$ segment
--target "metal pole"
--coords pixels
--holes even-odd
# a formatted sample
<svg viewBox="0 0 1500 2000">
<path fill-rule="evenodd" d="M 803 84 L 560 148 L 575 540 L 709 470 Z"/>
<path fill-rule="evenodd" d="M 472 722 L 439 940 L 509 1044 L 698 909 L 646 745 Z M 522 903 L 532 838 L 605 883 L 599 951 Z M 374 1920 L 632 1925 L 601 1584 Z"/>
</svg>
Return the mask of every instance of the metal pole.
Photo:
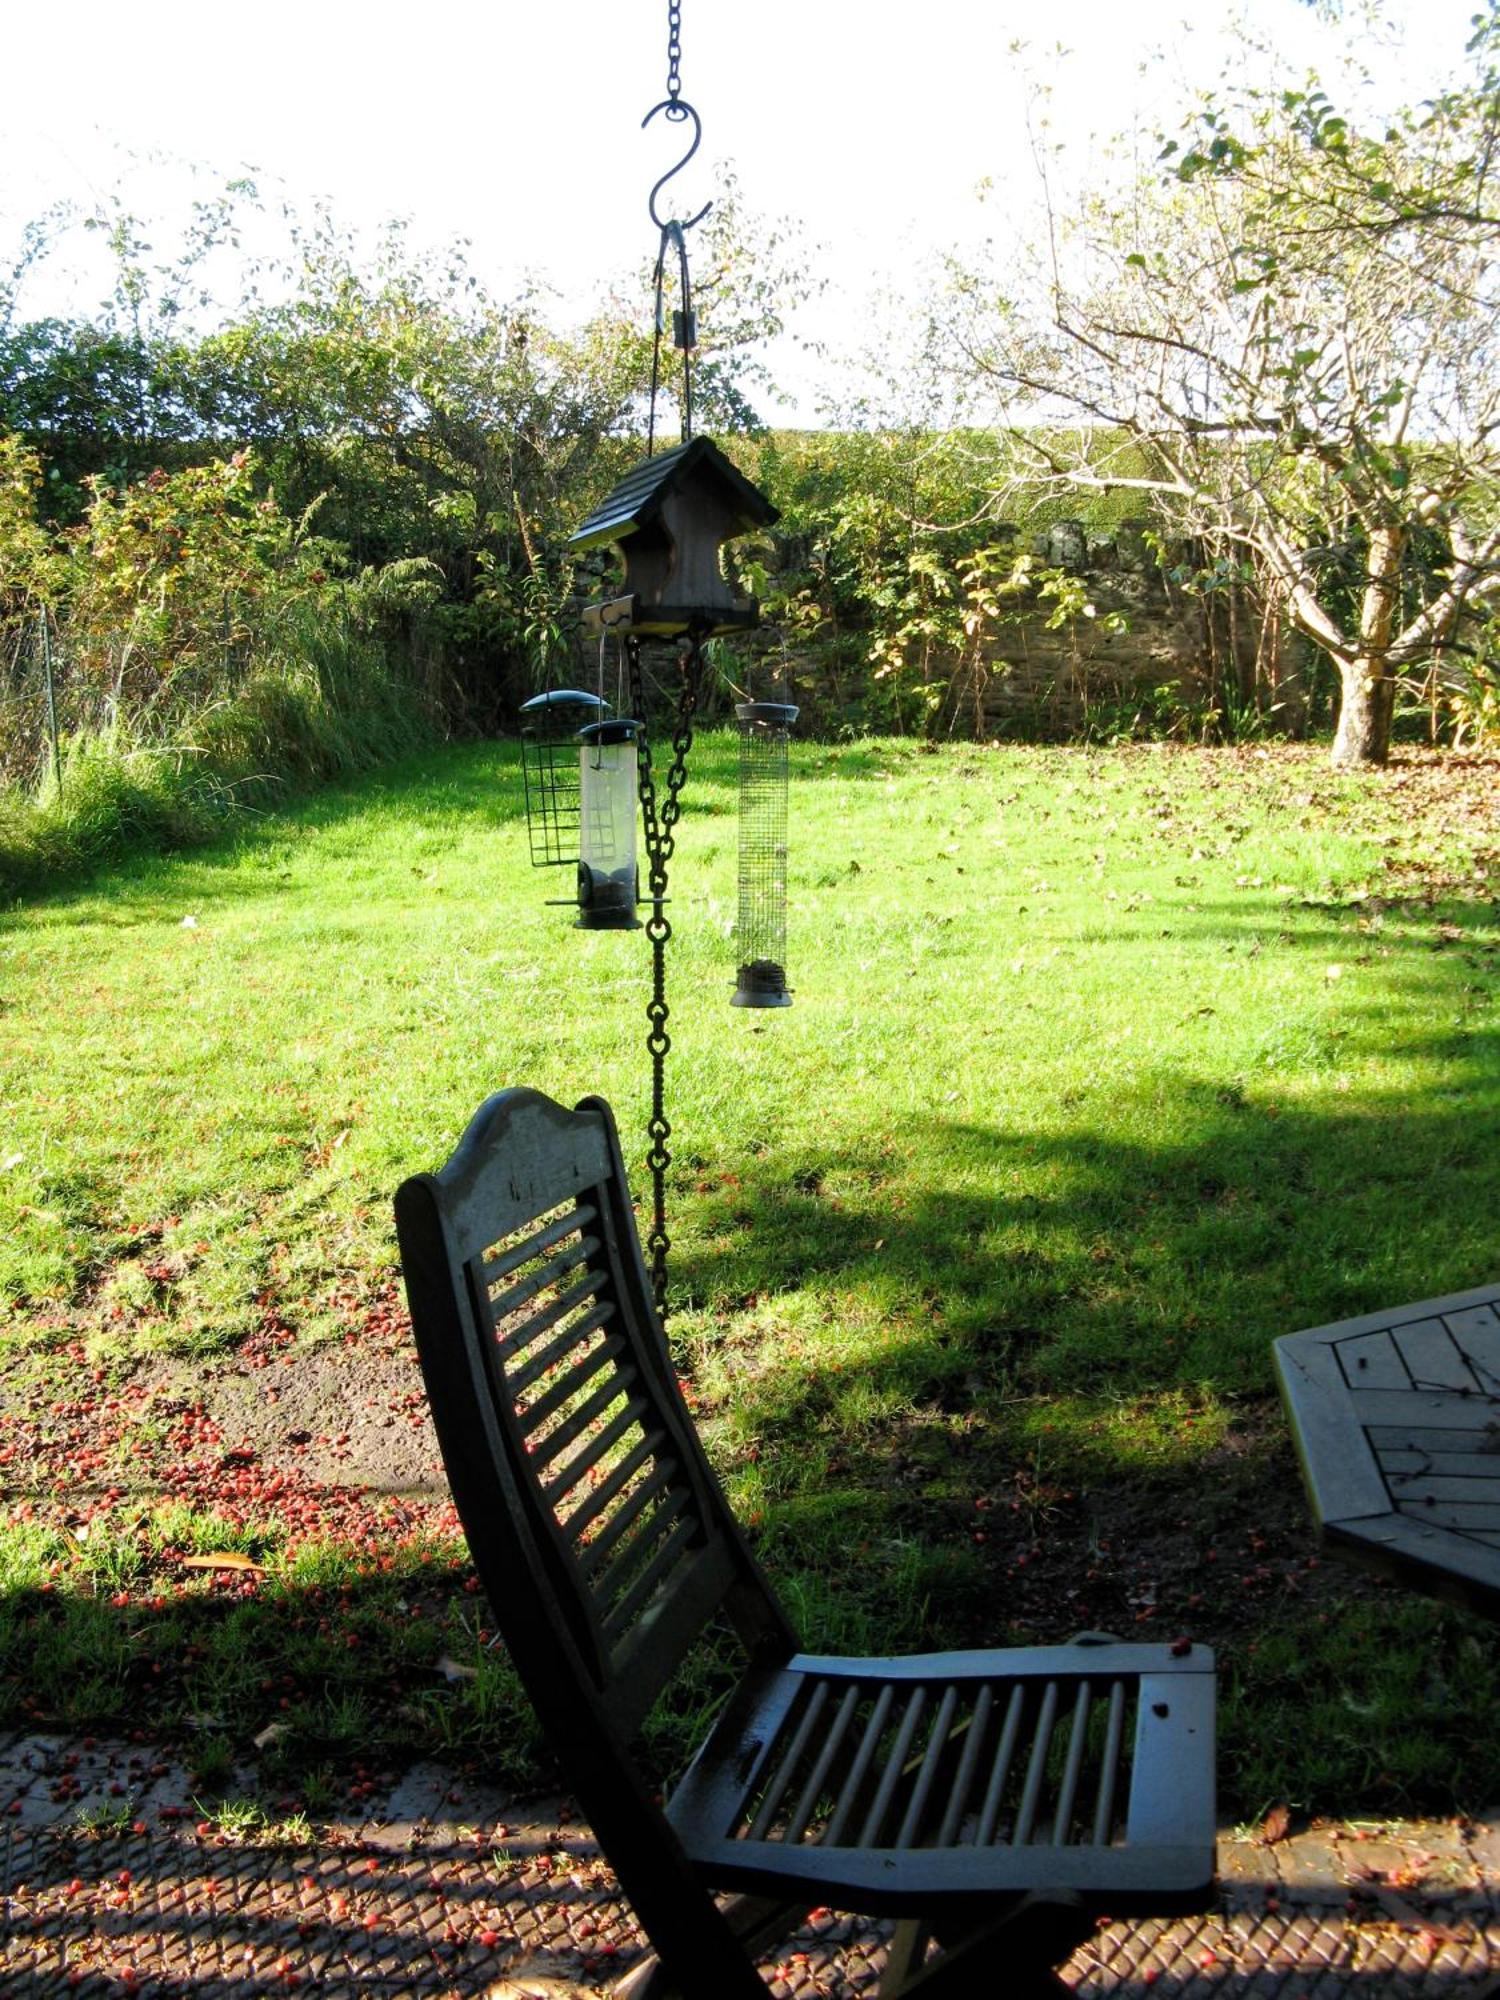
<svg viewBox="0 0 1500 2000">
<path fill-rule="evenodd" d="M 49 732 L 52 751 L 55 785 L 60 796 L 62 785 L 62 768 L 49 623 L 46 610 L 42 608 L 39 614 Z"/>
</svg>

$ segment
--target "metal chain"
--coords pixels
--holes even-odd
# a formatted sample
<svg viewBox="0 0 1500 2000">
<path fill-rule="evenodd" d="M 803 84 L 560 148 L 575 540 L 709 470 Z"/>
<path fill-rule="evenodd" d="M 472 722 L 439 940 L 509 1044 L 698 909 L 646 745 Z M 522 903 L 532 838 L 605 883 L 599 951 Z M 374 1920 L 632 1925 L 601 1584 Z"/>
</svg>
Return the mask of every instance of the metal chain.
<svg viewBox="0 0 1500 2000">
<path fill-rule="evenodd" d="M 667 87 L 668 107 L 667 116 L 675 122 L 683 115 L 678 104 L 681 91 L 680 65 L 681 53 L 681 11 L 680 0 L 668 0 L 668 72 Z"/>
<path fill-rule="evenodd" d="M 682 675 L 664 803 L 658 808 L 649 729 L 643 728 L 638 747 L 638 785 L 648 862 L 648 889 L 653 911 L 645 926 L 653 956 L 652 994 L 647 1009 L 649 1028 L 646 1047 L 652 1059 L 652 1109 L 647 1128 L 651 1143 L 647 1158 L 653 1185 L 653 1214 L 646 1241 L 654 1301 L 663 1325 L 667 1316 L 667 1267 L 671 1241 L 666 1226 L 665 1179 L 672 1157 L 667 1143 L 672 1129 L 665 1113 L 665 1061 L 671 1045 L 667 1024 L 669 1009 L 665 994 L 665 953 L 672 930 L 664 909 L 671 860 L 704 665 L 701 641 L 690 634 L 681 661 Z M 632 636 L 627 642 L 632 705 L 636 716 L 644 720 L 645 704 L 639 641 Z"/>
</svg>

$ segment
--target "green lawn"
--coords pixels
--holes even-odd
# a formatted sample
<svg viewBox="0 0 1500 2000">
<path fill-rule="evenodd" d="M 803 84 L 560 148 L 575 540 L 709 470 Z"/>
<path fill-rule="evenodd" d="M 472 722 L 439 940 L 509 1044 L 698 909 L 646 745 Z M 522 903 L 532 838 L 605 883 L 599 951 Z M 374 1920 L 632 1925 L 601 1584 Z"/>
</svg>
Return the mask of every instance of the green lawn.
<svg viewBox="0 0 1500 2000">
<path fill-rule="evenodd" d="M 1159 1511 L 1190 1544 L 1253 1523 L 1257 1493 L 1289 1484 L 1269 1383 L 1275 1333 L 1493 1277 L 1500 1189 L 1500 766 L 1415 764 L 1378 777 L 1334 777 L 1315 753 L 929 749 L 907 742 L 794 747 L 790 972 L 797 1004 L 784 1014 L 734 1011 L 735 746 L 707 736 L 694 752 L 672 884 L 673 1333 L 715 1453 L 797 1607 L 824 1641 L 1068 1629 L 1075 1606 L 1020 1594 L 1016 1551 L 1074 1533 L 1109 1571 L 1113 1519 Z M 226 846 L 135 868 L 0 917 L 0 1291 L 12 1353 L 84 1336 L 96 1361 L 119 1373 L 151 1349 L 212 1356 L 275 1314 L 304 1341 L 328 1338 L 394 1267 L 388 1195 L 403 1173 L 439 1162 L 484 1093 L 509 1082 L 614 1100 L 643 1193 L 648 953 L 640 934 L 582 933 L 547 903 L 568 881 L 527 867 L 515 753 L 487 745 L 435 754 L 264 820 Z M 1246 1813 L 1275 1792 L 1327 1805 L 1363 1785 L 1374 1807 L 1500 1782 L 1500 1749 L 1481 1772 L 1462 1756 L 1463 1703 L 1495 1699 L 1490 1657 L 1466 1623 L 1393 1598 L 1264 1596 L 1257 1632 L 1232 1604 L 1235 1587 L 1163 1594 L 1159 1616 L 1205 1629 L 1225 1653 L 1227 1790 Z M 974 1530 L 975 1500 L 1005 1517 L 1005 1535 Z M 1372 1750 L 1372 1713 L 1396 1723 L 1390 1754 Z"/>
</svg>

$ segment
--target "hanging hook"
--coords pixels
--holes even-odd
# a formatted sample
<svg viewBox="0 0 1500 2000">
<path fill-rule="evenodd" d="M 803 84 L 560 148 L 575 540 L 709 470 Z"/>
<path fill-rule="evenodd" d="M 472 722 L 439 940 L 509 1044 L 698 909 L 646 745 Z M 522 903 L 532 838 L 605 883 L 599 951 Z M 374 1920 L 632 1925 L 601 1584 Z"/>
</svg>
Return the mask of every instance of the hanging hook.
<svg viewBox="0 0 1500 2000">
<path fill-rule="evenodd" d="M 700 147 L 702 132 L 701 121 L 696 111 L 685 99 L 669 97 L 656 104 L 642 120 L 642 129 L 646 128 L 658 113 L 665 111 L 670 122 L 680 122 L 684 118 L 691 119 L 694 130 L 692 144 L 682 158 L 655 183 L 648 199 L 649 214 L 658 228 L 665 231 L 670 225 L 657 211 L 657 196 L 670 180 L 685 168 Z M 701 222 L 712 206 L 711 199 L 691 218 L 675 226 L 686 231 Z"/>
</svg>

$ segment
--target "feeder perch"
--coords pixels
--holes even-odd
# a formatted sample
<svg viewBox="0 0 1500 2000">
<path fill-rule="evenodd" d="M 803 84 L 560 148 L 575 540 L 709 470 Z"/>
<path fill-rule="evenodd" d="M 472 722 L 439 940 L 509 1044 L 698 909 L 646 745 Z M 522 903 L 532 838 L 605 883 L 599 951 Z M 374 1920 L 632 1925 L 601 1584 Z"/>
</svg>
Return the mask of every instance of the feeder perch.
<svg viewBox="0 0 1500 2000">
<path fill-rule="evenodd" d="M 580 782 L 579 731 L 587 723 L 597 720 L 607 705 L 599 695 L 575 689 L 560 689 L 539 694 L 522 705 L 522 765 L 532 866 L 575 866 L 580 852 Z"/>
<path fill-rule="evenodd" d="M 760 616 L 753 600 L 735 598 L 723 575 L 720 552 L 724 542 L 779 519 L 778 512 L 710 440 L 702 437 L 639 463 L 570 538 L 570 547 L 582 550 L 619 543 L 626 568 L 624 595 L 584 610 L 583 625 L 591 631 L 616 630 L 648 637 L 669 637 L 691 632 L 700 638 L 753 627 Z"/>
<path fill-rule="evenodd" d="M 578 928 L 639 928 L 635 910 L 638 897 L 636 831 L 638 722 L 628 719 L 611 719 L 590 724 L 579 731 L 580 853 L 578 868 Z"/>
<path fill-rule="evenodd" d="M 793 1003 L 785 972 L 786 948 L 788 773 L 789 730 L 798 715 L 797 705 L 773 702 L 747 702 L 735 707 L 740 729 L 740 780 L 737 944 L 739 963 L 733 1006 L 757 1008 L 784 1007 Z"/>
</svg>

